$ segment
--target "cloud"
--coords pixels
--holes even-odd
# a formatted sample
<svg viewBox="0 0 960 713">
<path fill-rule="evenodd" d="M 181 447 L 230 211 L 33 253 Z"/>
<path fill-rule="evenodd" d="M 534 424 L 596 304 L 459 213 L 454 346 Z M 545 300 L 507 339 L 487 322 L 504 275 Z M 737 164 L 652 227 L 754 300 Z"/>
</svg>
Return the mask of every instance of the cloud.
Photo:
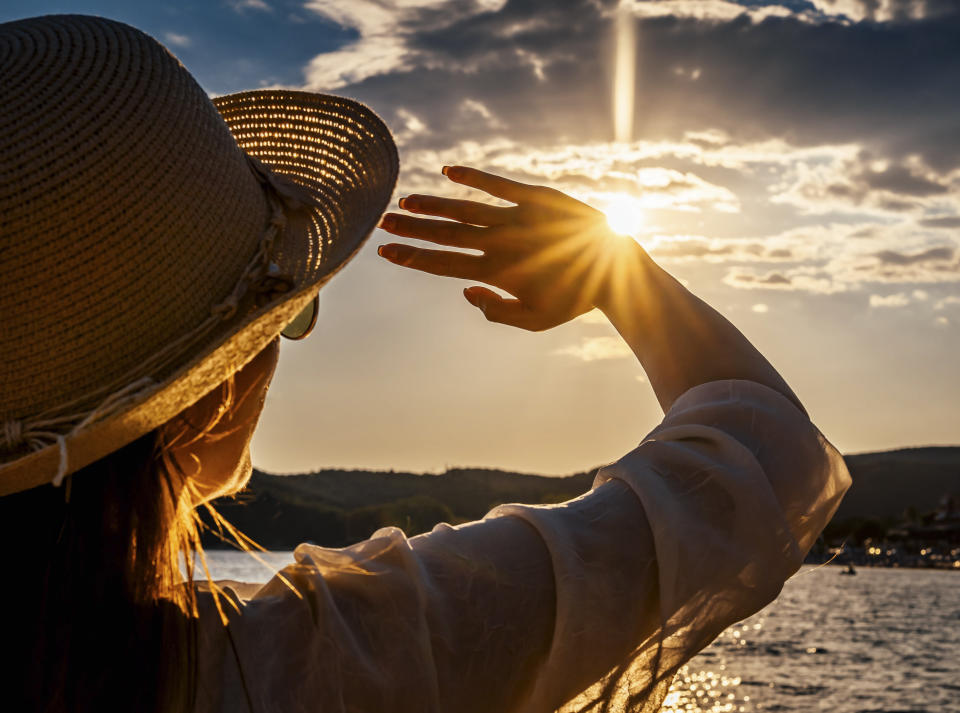
<svg viewBox="0 0 960 713">
<path fill-rule="evenodd" d="M 699 261 L 704 260 L 711 262 L 780 262 L 799 261 L 808 255 L 808 251 L 801 245 L 791 245 L 780 242 L 775 237 L 769 241 L 725 239 L 708 239 L 700 237 L 671 236 L 648 241 L 648 250 L 658 261 L 671 262 Z"/>
<path fill-rule="evenodd" d="M 746 267 L 732 268 L 724 278 L 724 284 L 743 289 L 763 289 L 804 291 L 816 294 L 830 294 L 859 289 L 865 285 L 876 284 L 928 284 L 960 282 L 960 255 L 955 247 L 942 245 L 913 251 L 881 250 L 870 253 L 844 253 L 828 260 L 786 269 L 762 273 Z M 875 296 L 871 300 L 872 306 L 894 306 L 879 303 L 891 299 Z M 919 289 L 914 292 L 914 299 L 921 301 L 929 295 Z"/>
<path fill-rule="evenodd" d="M 809 0 L 810 4 L 822 13 L 844 17 L 857 22 L 863 21 L 878 22 L 903 22 L 922 19 L 926 17 L 934 17 L 950 9 L 947 4 L 953 0 Z"/>
<path fill-rule="evenodd" d="M 610 336 L 583 338 L 579 345 L 572 345 L 555 350 L 553 354 L 573 357 L 587 362 L 592 361 L 627 358 L 634 357 L 633 353 L 621 338 Z"/>
<path fill-rule="evenodd" d="M 434 0 L 424 0 L 419 4 L 402 3 L 389 5 L 373 0 L 307 0 L 306 9 L 357 33 L 357 39 L 341 48 L 315 56 L 305 70 L 306 88 L 316 91 L 332 90 L 365 80 L 370 77 L 406 70 L 411 66 L 406 57 L 410 54 L 401 26 L 402 17 L 413 7 L 435 5 Z"/>
<path fill-rule="evenodd" d="M 944 229 L 955 229 L 960 228 L 960 216 L 940 216 L 938 217 L 924 218 L 919 221 L 920 225 L 927 228 Z"/>
<path fill-rule="evenodd" d="M 775 271 L 764 273 L 758 273 L 746 268 L 733 268 L 724 277 L 723 282 L 732 287 L 743 289 L 761 289 L 791 291 L 801 291 L 817 294 L 827 295 L 846 291 L 851 288 L 844 283 L 836 281 L 830 274 L 810 268 L 798 268 L 786 271 Z"/>
<path fill-rule="evenodd" d="M 332 91 L 377 75 L 410 68 L 407 58 L 408 54 L 401 40 L 397 38 L 374 36 L 354 43 L 335 51 L 317 55 L 305 69 L 306 81 L 305 89 L 319 92 Z"/>
<path fill-rule="evenodd" d="M 809 214 L 844 212 L 883 214 L 899 214 L 911 211 L 921 212 L 929 209 L 960 207 L 960 187 L 956 186 L 951 173 L 938 173 L 915 155 L 899 162 L 875 158 L 869 151 L 861 150 L 855 158 L 835 157 L 827 161 L 799 161 L 789 169 L 784 181 L 774 188 L 773 201 L 797 206 Z"/>
<path fill-rule="evenodd" d="M 940 246 L 912 253 L 899 252 L 894 250 L 883 250 L 873 256 L 883 265 L 908 266 L 922 264 L 937 264 L 953 262 L 956 251 L 953 247 L 945 246 Z"/>
<path fill-rule="evenodd" d="M 960 296 L 954 295 L 949 295 L 939 300 L 934 304 L 934 309 L 939 311 L 952 306 L 960 306 Z"/>
<path fill-rule="evenodd" d="M 408 71 L 420 65 L 431 64 L 429 56 L 416 50 L 410 39 L 417 31 L 451 24 L 464 17 L 498 11 L 502 6 L 503 0 L 476 0 L 472 2 L 436 0 L 398 0 L 393 3 L 385 3 L 380 0 L 306 0 L 306 9 L 357 33 L 358 39 L 344 47 L 315 56 L 305 69 L 306 88 L 316 91 L 327 91 L 358 83 L 370 78 Z"/>
<path fill-rule="evenodd" d="M 393 132 L 396 143 L 400 146 L 403 146 L 428 132 L 428 127 L 421 117 L 402 107 L 396 109 Z"/>
<path fill-rule="evenodd" d="M 189 47 L 192 42 L 190 37 L 186 35 L 173 32 L 167 32 L 163 34 L 163 38 L 167 44 L 180 48 Z"/>
<path fill-rule="evenodd" d="M 960 140 L 946 118 L 960 111 L 960 97 L 954 87 L 960 61 L 955 50 L 960 12 L 897 23 L 848 23 L 804 10 L 795 2 L 791 11 L 763 9 L 759 4 L 662 2 L 634 4 L 645 17 L 637 18 L 636 132 L 649 140 L 678 140 L 688 132 L 721 131 L 737 144 L 791 136 L 795 146 L 858 143 L 897 160 L 916 153 L 941 170 L 960 163 Z M 404 61 L 388 82 L 375 81 L 373 71 L 359 73 L 367 78 L 357 91 L 371 97 L 408 92 L 408 101 L 436 106 L 456 104 L 469 97 L 479 99 L 500 117 L 508 117 L 512 136 L 543 141 L 562 137 L 575 144 L 613 131 L 609 95 L 611 71 L 611 3 L 573 0 L 561 4 L 514 2 L 481 13 L 471 3 L 455 2 L 443 13 L 427 5 L 407 11 L 387 34 L 379 24 L 354 22 L 362 37 L 404 49 Z M 677 68 L 702 70 L 696 81 L 678 81 Z M 726 19 L 715 12 L 683 13 L 693 6 L 724 9 Z M 783 15 L 753 22 L 750 12 Z M 353 18 L 369 3 L 357 0 Z"/>
<path fill-rule="evenodd" d="M 488 126 L 493 129 L 501 129 L 505 128 L 504 124 L 497 118 L 485 104 L 475 99 L 468 98 L 463 100 L 460 106 L 462 113 L 468 116 L 473 115 L 478 116 L 485 121 Z"/>
<path fill-rule="evenodd" d="M 659 260 L 730 265 L 723 282 L 732 287 L 832 294 L 878 285 L 958 281 L 957 256 L 944 241 L 960 216 L 960 135 L 955 131 L 960 95 L 955 89 L 960 72 L 960 9 L 950 3 L 873 0 L 750 0 L 631 1 L 637 38 L 634 139 L 614 142 L 612 121 L 613 3 L 609 0 L 478 2 L 470 0 L 307 0 L 309 10 L 356 34 L 352 41 L 314 57 L 305 71 L 308 89 L 339 91 L 371 104 L 395 130 L 402 155 L 400 190 L 468 195 L 439 176 L 439 166 L 453 162 L 472 164 L 524 181 L 549 184 L 601 208 L 626 203 L 636 207 L 639 238 Z"/>
<path fill-rule="evenodd" d="M 272 12 L 273 8 L 264 0 L 226 0 L 228 5 L 236 12 L 243 12 L 247 10 L 255 10 L 265 12 Z"/>
<path fill-rule="evenodd" d="M 910 296 L 904 293 L 898 293 L 884 296 L 874 294 L 870 296 L 869 301 L 870 308 L 889 308 L 902 307 L 910 304 Z"/>
<path fill-rule="evenodd" d="M 823 269 L 832 275 L 835 280 L 854 286 L 865 284 L 930 284 L 960 282 L 960 257 L 955 247 L 942 245 L 909 251 L 887 249 L 864 255 L 843 255 L 828 262 Z"/>
<path fill-rule="evenodd" d="M 406 176 L 420 172 L 433 175 L 436 167 L 446 160 L 441 155 L 456 157 L 457 161 L 509 175 L 517 180 L 540 184 L 549 184 L 601 208 L 623 196 L 631 196 L 639 209 L 697 212 L 705 210 L 733 213 L 740 211 L 740 199 L 730 189 L 707 180 L 693 171 L 681 171 L 660 166 L 635 165 L 631 153 L 618 151 L 613 143 L 597 143 L 578 145 L 525 146 L 511 139 L 498 138 L 485 142 L 465 141 L 450 147 L 442 154 L 433 146 L 435 136 L 432 132 L 426 146 L 412 145 L 404 155 Z M 468 110 L 488 125 L 494 117 L 491 111 L 481 112 L 475 103 L 460 105 L 461 110 Z"/>
<path fill-rule="evenodd" d="M 731 20 L 743 18 L 753 22 L 760 22 L 769 17 L 783 17 L 795 15 L 789 8 L 779 4 L 742 4 L 729 0 L 634 0 L 629 6 L 633 13 L 639 17 L 655 18 L 660 17 L 690 18 L 700 20 Z"/>
</svg>

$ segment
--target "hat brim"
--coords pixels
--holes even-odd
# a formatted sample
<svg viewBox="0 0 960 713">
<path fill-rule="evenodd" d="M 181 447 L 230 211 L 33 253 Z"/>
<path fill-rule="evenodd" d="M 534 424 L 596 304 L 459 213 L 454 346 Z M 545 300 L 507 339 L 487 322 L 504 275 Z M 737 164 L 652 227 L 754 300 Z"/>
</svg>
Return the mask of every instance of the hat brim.
<svg viewBox="0 0 960 713">
<path fill-rule="evenodd" d="M 195 349 L 194 357 L 170 374 L 157 376 L 156 383 L 132 396 L 123 407 L 100 420 L 94 420 L 64 436 L 63 446 L 51 445 L 0 466 L 0 496 L 52 482 L 66 457 L 64 473 L 71 474 L 164 424 L 205 395 L 259 354 L 311 300 L 322 285 L 349 261 L 373 231 L 395 188 L 399 163 L 395 145 L 387 127 L 369 108 L 346 98 L 292 91 L 263 90 L 222 96 L 213 100 L 241 148 L 277 173 L 286 175 L 308 191 L 315 201 L 287 230 L 276 248 L 275 259 L 280 272 L 292 278 L 292 288 L 270 302 L 226 322 Z"/>
</svg>

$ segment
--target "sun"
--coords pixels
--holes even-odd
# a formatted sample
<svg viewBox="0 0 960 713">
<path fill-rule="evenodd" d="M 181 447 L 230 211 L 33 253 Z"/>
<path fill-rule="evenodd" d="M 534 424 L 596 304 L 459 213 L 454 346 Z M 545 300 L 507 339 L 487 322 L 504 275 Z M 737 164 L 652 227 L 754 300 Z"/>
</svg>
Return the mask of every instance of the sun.
<svg viewBox="0 0 960 713">
<path fill-rule="evenodd" d="M 607 201 L 603 211 L 606 216 L 608 224 L 614 232 L 636 238 L 643 224 L 643 211 L 640 201 L 632 196 L 624 194 L 618 194 L 613 196 Z"/>
</svg>

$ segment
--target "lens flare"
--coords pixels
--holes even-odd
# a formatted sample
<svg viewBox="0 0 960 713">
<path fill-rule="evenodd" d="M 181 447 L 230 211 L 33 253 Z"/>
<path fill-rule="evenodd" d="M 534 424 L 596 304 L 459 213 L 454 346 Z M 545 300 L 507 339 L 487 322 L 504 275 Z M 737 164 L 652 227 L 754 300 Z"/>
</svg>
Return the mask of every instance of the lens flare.
<svg viewBox="0 0 960 713">
<path fill-rule="evenodd" d="M 636 52 L 635 19 L 627 2 L 621 1 L 615 13 L 615 51 L 613 89 L 612 95 L 613 103 L 614 137 L 617 142 L 629 142 L 632 138 L 634 117 Z"/>
</svg>

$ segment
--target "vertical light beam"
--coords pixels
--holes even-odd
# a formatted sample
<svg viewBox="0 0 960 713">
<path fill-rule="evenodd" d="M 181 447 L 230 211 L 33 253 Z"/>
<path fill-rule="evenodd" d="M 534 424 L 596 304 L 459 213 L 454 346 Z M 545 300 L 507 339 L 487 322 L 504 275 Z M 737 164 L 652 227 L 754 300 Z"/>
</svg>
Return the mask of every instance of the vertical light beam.
<svg viewBox="0 0 960 713">
<path fill-rule="evenodd" d="M 615 14 L 615 48 L 614 73 L 612 97 L 615 141 L 620 142 L 631 142 L 634 119 L 636 47 L 635 40 L 635 19 L 627 1 L 621 0 Z"/>
</svg>

